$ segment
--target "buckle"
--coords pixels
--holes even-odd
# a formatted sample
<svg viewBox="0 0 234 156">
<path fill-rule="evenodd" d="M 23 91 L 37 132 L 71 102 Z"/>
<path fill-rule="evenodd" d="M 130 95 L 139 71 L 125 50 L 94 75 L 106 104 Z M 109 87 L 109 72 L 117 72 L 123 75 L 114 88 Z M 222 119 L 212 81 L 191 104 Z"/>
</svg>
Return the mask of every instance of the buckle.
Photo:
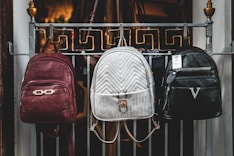
<svg viewBox="0 0 234 156">
<path fill-rule="evenodd" d="M 55 93 L 55 90 L 53 89 L 47 89 L 43 90 L 35 90 L 34 89 L 33 94 L 37 96 L 44 95 L 51 95 Z"/>
<path fill-rule="evenodd" d="M 127 100 L 121 99 L 118 101 L 119 109 L 122 113 L 126 113 L 127 109 Z"/>
<path fill-rule="evenodd" d="M 45 95 L 50 95 L 55 93 L 55 90 L 51 89 L 48 89 L 44 90 L 44 92 Z"/>
</svg>

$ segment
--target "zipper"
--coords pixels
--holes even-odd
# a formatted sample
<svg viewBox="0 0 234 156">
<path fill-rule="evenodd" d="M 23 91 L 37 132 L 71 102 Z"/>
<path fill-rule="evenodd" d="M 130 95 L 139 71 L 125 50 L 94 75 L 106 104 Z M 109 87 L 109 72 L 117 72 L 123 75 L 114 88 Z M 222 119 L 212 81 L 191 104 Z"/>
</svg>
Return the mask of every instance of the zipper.
<svg viewBox="0 0 234 156">
<path fill-rule="evenodd" d="M 55 80 L 48 81 L 46 80 L 42 80 L 38 81 L 30 81 L 21 89 L 23 90 L 27 90 L 25 89 L 31 86 L 50 86 L 52 84 L 54 86 L 58 86 L 60 89 L 60 87 L 63 88 L 64 92 L 68 93 L 70 95 L 72 94 L 70 93 L 67 85 L 61 81 Z"/>
<path fill-rule="evenodd" d="M 188 68 L 181 68 L 175 69 L 175 72 L 197 72 L 202 71 L 200 72 L 207 71 L 211 71 L 212 69 L 212 67 L 190 67 Z"/>
<path fill-rule="evenodd" d="M 198 76 L 194 75 L 193 77 L 189 76 L 185 76 L 181 75 L 178 77 L 177 78 L 177 73 L 183 73 L 198 72 L 196 73 L 201 72 L 207 71 L 211 72 L 210 75 L 212 72 L 212 67 L 193 67 L 195 68 L 191 67 L 193 68 L 179 68 L 168 72 L 170 73 L 167 76 L 166 83 L 168 84 L 172 83 L 175 79 L 178 79 L 183 77 L 186 78 L 184 77 L 189 78 L 194 78 L 194 77 L 199 78 L 203 78 L 206 76 Z"/>
</svg>

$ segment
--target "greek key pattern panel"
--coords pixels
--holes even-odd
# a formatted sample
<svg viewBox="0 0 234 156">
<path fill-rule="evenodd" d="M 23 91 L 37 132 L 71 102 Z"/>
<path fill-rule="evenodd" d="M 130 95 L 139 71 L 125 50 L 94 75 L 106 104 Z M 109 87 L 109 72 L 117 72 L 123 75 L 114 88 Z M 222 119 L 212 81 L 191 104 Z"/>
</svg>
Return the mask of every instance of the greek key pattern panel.
<svg viewBox="0 0 234 156">
<path fill-rule="evenodd" d="M 41 49 L 46 42 L 47 39 L 52 38 L 53 43 L 55 43 L 60 51 L 69 52 L 79 52 L 83 51 L 90 52 L 102 52 L 109 48 L 117 46 L 121 35 L 121 32 L 119 28 L 107 28 L 109 27 L 101 28 L 84 28 L 80 27 L 72 28 L 74 27 L 68 28 L 63 28 L 55 27 L 51 33 L 48 27 L 44 28 L 40 26 L 36 31 L 36 40 L 37 38 L 36 47 L 37 51 Z M 122 29 L 123 35 L 126 40 L 127 45 L 137 47 L 135 48 L 141 49 L 154 50 L 156 49 L 160 51 L 167 50 L 176 49 L 174 48 L 182 47 L 185 40 L 189 45 L 191 42 L 191 36 L 190 38 L 191 32 L 189 28 L 185 34 L 183 28 L 167 28 L 163 27 L 155 28 L 150 27 L 146 28 L 145 27 L 141 28 L 136 27 L 126 28 L 126 27 Z"/>
</svg>

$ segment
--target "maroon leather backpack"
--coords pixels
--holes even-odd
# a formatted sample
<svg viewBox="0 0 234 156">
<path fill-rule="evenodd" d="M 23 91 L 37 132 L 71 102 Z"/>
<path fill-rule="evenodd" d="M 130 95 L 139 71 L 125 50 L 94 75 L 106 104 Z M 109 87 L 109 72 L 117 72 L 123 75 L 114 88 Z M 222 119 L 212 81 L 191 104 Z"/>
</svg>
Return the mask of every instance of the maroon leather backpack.
<svg viewBox="0 0 234 156">
<path fill-rule="evenodd" d="M 20 105 L 20 118 L 23 122 L 36 124 L 41 123 L 70 123 L 74 122 L 76 117 L 77 111 L 75 81 L 75 74 L 73 66 L 69 58 L 61 53 L 52 52 L 54 53 L 40 53 L 34 56 L 29 60 L 22 83 Z"/>
</svg>

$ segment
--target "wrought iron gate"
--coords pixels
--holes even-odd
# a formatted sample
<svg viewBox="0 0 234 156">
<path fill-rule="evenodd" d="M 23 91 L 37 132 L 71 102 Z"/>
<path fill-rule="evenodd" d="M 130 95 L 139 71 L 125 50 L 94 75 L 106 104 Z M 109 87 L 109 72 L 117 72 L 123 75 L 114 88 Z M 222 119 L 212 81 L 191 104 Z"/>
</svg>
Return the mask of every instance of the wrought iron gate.
<svg viewBox="0 0 234 156">
<path fill-rule="evenodd" d="M 182 121 L 178 122 L 161 120 L 161 129 L 156 132 L 146 141 L 142 143 L 136 143 L 129 138 L 123 130 L 121 132 L 114 144 L 105 144 L 100 142 L 90 131 L 90 123 L 92 118 L 90 116 L 90 108 L 89 93 L 90 83 L 92 76 L 92 70 L 99 56 L 101 56 L 106 49 L 116 46 L 121 35 L 126 38 L 128 45 L 133 46 L 140 50 L 147 59 L 153 71 L 156 84 L 156 96 L 158 103 L 162 97 L 162 91 L 161 84 L 163 77 L 163 73 L 168 59 L 173 52 L 177 47 L 181 47 L 185 44 L 192 44 L 191 38 L 194 28 L 204 29 L 206 32 L 206 49 L 208 53 L 212 53 L 212 22 L 209 18 L 205 23 L 200 23 L 196 24 L 190 23 L 92 23 L 55 23 L 51 24 L 45 23 L 37 23 L 33 20 L 29 23 L 30 50 L 29 55 L 32 56 L 39 52 L 45 41 L 49 38 L 58 45 L 60 52 L 70 57 L 77 72 L 77 84 L 80 90 L 78 121 L 73 126 L 75 134 L 74 138 L 76 142 L 75 146 L 77 155 L 92 156 L 96 155 L 109 156 L 123 156 L 128 155 L 139 156 L 146 155 L 150 156 L 157 155 L 172 156 L 194 155 L 196 148 L 196 136 L 195 130 L 196 124 L 192 121 Z M 131 123 L 134 135 L 146 132 L 152 128 L 150 121 L 134 121 Z M 48 150 L 41 140 L 43 139 L 43 135 L 37 134 L 37 154 L 42 155 Z M 99 125 L 104 135 L 113 130 L 113 125 L 109 123 L 103 123 Z M 61 154 L 59 147 L 61 141 L 57 138 L 52 142 L 56 142 L 52 151 L 57 155 Z"/>
<path fill-rule="evenodd" d="M 198 29 L 205 33 L 201 38 L 206 37 L 205 43 L 207 52 L 214 54 L 212 51 L 212 24 L 211 15 L 207 14 L 207 20 L 202 23 L 114 23 L 97 23 L 93 24 L 81 23 L 69 23 L 65 24 L 57 23 L 50 24 L 42 23 L 35 23 L 33 15 L 29 25 L 30 31 L 29 35 L 30 45 L 30 52 L 24 53 L 25 49 L 28 50 L 27 43 L 23 45 L 19 42 L 15 42 L 14 47 L 15 53 L 11 50 L 11 46 L 9 46 L 11 54 L 16 56 L 15 63 L 16 70 L 14 79 L 16 84 L 15 89 L 15 147 L 16 155 L 31 155 L 35 156 L 36 147 L 34 142 L 37 142 L 37 147 L 42 144 L 37 141 L 40 134 L 36 136 L 34 126 L 20 123 L 17 110 L 18 110 L 20 87 L 19 85 L 22 78 L 22 74 L 28 55 L 33 56 L 40 50 L 40 41 L 50 37 L 61 46 L 60 49 L 63 54 L 71 58 L 75 67 L 77 68 L 79 57 L 86 62 L 82 62 L 83 68 L 78 68 L 80 72 L 84 76 L 85 88 L 88 88 L 92 67 L 90 63 L 99 55 L 104 51 L 112 46 L 116 43 L 121 32 L 128 40 L 130 45 L 134 46 L 143 52 L 149 61 L 152 68 L 156 67 L 155 73 L 159 79 L 157 82 L 161 82 L 160 71 L 164 68 L 158 68 L 154 61 L 165 63 L 173 51 L 178 46 L 183 45 L 183 38 L 193 44 L 191 36 Z M 213 138 L 215 133 L 215 139 L 220 138 L 216 131 L 213 135 L 214 130 L 211 127 L 215 125 L 208 120 L 200 123 L 190 121 L 186 122 L 169 122 L 161 121 L 161 130 L 156 133 L 147 141 L 142 144 L 135 144 L 125 136 L 123 131 L 115 147 L 113 155 L 140 155 L 191 155 L 199 155 L 204 152 L 207 155 L 217 155 L 217 147 L 221 144 L 215 144 Z M 84 121 L 75 124 L 74 129 L 76 133 L 75 137 L 77 141 L 76 148 L 80 155 L 109 155 L 105 153 L 109 147 L 100 143 L 89 130 L 89 115 Z M 229 113 L 227 122 L 225 114 L 225 129 L 219 128 L 227 132 L 220 135 L 225 139 L 221 141 L 228 140 L 228 143 L 231 142 L 228 135 L 231 135 L 229 121 L 231 121 Z M 229 153 L 232 145 L 224 143 L 221 148 L 223 153 Z M 23 32 L 24 38 L 29 36 L 24 34 L 25 22 L 20 29 L 13 30 L 16 32 Z M 139 127 L 146 131 L 145 124 L 137 124 L 137 129 L 133 128 L 136 131 Z M 224 93 L 224 100 L 228 99 L 226 104 L 230 102 L 229 95 Z M 37 148 L 37 155 L 42 155 L 43 148 Z M 228 87 L 229 81 L 224 83 L 230 92 L 231 88 Z M 20 41 L 22 33 L 15 38 Z M 139 31 L 135 28 L 142 28 L 145 32 Z M 155 29 L 152 34 L 147 31 L 151 29 Z M 172 29 L 178 33 L 173 33 L 168 29 Z M 230 53 L 222 53 L 222 55 L 230 55 Z M 88 108 L 84 114 L 89 114 Z M 126 28 L 131 28 L 131 31 L 127 31 Z M 220 126 L 215 122 L 216 128 Z M 59 149 L 56 153 L 61 155 Z M 95 38 L 101 34 L 102 37 Z M 223 74 L 222 77 L 227 76 L 227 74 Z M 207 11 L 210 10 L 207 4 Z M 150 40 L 155 37 L 153 42 Z M 75 129 L 76 125 L 79 128 Z M 15 22 L 16 25 L 20 23 Z M 138 33 L 137 37 L 134 35 Z"/>
</svg>

